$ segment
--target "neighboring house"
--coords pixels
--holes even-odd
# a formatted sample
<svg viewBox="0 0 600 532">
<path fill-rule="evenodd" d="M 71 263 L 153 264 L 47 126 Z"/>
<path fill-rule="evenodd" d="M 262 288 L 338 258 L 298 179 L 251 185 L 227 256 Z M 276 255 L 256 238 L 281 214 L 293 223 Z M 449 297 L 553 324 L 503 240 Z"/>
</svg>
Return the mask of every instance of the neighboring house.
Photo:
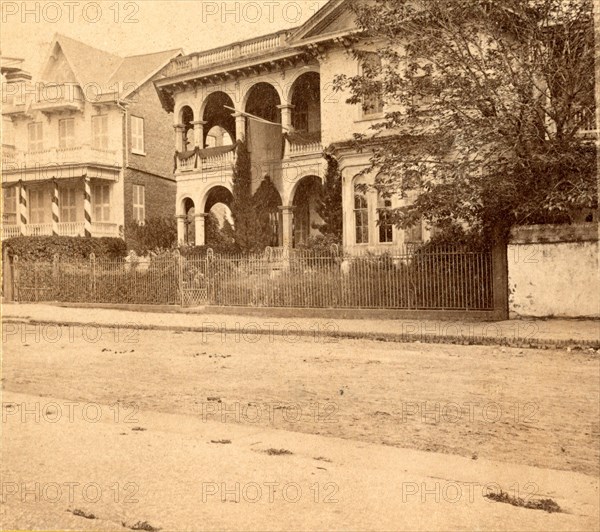
<svg viewBox="0 0 600 532">
<path fill-rule="evenodd" d="M 34 83 L 24 70 L 5 71 L 6 85 L 2 119 L 11 119 L 14 146 L 2 152 L 3 221 L 2 238 L 21 235 L 104 236 L 123 236 L 124 226 L 135 221 L 142 222 L 155 216 L 174 216 L 175 184 L 172 173 L 173 160 L 170 151 L 172 129 L 151 82 L 158 78 L 171 60 L 182 54 L 179 49 L 122 58 L 62 35 L 56 35 L 39 79 Z"/>
<path fill-rule="evenodd" d="M 319 231 L 313 225 L 321 220 L 317 214 L 314 181 L 322 181 L 326 171 L 323 149 L 333 146 L 343 175 L 344 247 L 350 251 L 382 250 L 424 240 L 427 230 L 420 226 L 405 232 L 385 222 L 385 208 L 398 206 L 400 201 L 378 198 L 375 192 L 362 193 L 356 175 L 369 165 L 369 152 L 357 153 L 350 145 L 354 133 L 368 133 L 369 127 L 383 117 L 384 109 L 377 96 L 362 105 L 347 105 L 348 94 L 333 92 L 333 80 L 339 74 L 356 75 L 362 66 L 352 56 L 349 50 L 356 26 L 352 12 L 344 0 L 332 0 L 303 25 L 291 31 L 283 31 L 174 59 L 162 78 L 154 82 L 165 109 L 173 114 L 176 137 L 176 162 L 178 233 L 180 242 L 204 243 L 204 221 L 206 215 L 216 203 L 230 204 L 236 140 L 246 139 L 253 167 L 253 190 L 257 189 L 264 177 L 269 176 L 280 194 L 280 214 L 273 219 L 274 245 L 297 246 Z M 263 118 L 263 122 L 253 119 L 249 115 Z M 282 126 L 272 126 L 266 122 L 275 122 Z"/>
</svg>

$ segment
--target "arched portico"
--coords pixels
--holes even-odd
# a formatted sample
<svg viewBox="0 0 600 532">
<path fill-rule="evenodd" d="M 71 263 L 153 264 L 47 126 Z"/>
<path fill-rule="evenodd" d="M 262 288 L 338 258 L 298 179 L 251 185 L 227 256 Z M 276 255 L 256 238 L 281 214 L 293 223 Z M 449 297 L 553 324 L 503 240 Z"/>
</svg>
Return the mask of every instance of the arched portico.
<svg viewBox="0 0 600 532">
<path fill-rule="evenodd" d="M 322 222 L 322 220 L 317 211 L 319 199 L 322 197 L 322 183 L 320 178 L 315 175 L 307 175 L 297 182 L 292 192 L 291 198 L 292 198 L 291 204 L 293 213 L 292 244 L 295 247 L 308 243 L 310 237 L 319 234 L 319 230 L 313 226 Z"/>
</svg>

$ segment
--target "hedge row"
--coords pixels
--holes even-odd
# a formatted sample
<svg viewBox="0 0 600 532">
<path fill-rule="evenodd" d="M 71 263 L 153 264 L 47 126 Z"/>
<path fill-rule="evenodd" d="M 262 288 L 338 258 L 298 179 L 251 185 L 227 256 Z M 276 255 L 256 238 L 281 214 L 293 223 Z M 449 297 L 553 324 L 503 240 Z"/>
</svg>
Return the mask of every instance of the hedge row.
<svg viewBox="0 0 600 532">
<path fill-rule="evenodd" d="M 110 259 L 119 259 L 127 256 L 127 245 L 123 239 L 110 237 L 92 238 L 57 236 L 41 236 L 37 237 L 25 236 L 20 236 L 8 239 L 2 242 L 3 253 L 6 248 L 10 257 L 17 255 L 20 260 L 37 261 L 52 261 L 55 254 L 59 255 L 60 259 L 64 261 L 86 259 L 93 252 L 97 258 Z"/>
</svg>

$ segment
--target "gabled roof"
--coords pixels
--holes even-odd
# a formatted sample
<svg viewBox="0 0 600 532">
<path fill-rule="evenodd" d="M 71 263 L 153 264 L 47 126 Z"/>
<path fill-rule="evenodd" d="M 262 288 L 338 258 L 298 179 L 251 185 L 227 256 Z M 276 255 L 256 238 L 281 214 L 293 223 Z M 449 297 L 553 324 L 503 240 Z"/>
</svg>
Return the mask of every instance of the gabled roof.
<svg viewBox="0 0 600 532">
<path fill-rule="evenodd" d="M 174 58 L 182 54 L 182 49 L 177 49 L 147 54 L 123 57 L 96 48 L 61 34 L 56 34 L 50 47 L 50 51 L 41 75 L 41 81 L 54 81 L 47 78 L 50 74 L 52 65 L 51 58 L 56 56 L 60 49 L 76 81 L 82 88 L 90 86 L 100 90 L 102 94 L 118 93 L 120 98 L 125 98 L 155 75 Z"/>
<path fill-rule="evenodd" d="M 297 46 L 321 42 L 348 35 L 358 31 L 358 27 L 356 23 L 355 16 L 351 9 L 347 0 L 330 0 L 306 22 L 294 30 L 287 41 L 290 46 Z"/>
</svg>

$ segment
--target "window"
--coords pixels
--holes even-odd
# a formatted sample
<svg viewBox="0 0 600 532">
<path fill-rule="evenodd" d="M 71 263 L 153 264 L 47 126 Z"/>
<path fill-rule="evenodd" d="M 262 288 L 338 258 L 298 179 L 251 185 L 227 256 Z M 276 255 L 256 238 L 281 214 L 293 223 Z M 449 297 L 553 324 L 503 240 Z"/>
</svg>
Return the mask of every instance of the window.
<svg viewBox="0 0 600 532">
<path fill-rule="evenodd" d="M 94 148 L 99 149 L 108 149 L 108 115 L 97 115 L 92 117 L 92 144 Z"/>
<path fill-rule="evenodd" d="M 137 185 L 133 184 L 133 219 L 142 225 L 145 221 L 145 185 Z"/>
<path fill-rule="evenodd" d="M 40 224 L 45 223 L 46 198 L 49 198 L 45 189 L 34 189 L 29 191 L 29 204 L 30 208 L 29 210 L 30 218 L 29 222 L 33 224 Z"/>
<path fill-rule="evenodd" d="M 17 197 L 17 187 L 3 188 L 3 223 L 10 225 L 15 225 L 17 222 L 17 205 L 16 201 Z"/>
<path fill-rule="evenodd" d="M 132 153 L 136 154 L 145 155 L 144 140 L 144 119 L 136 116 L 131 116 L 131 131 Z"/>
<path fill-rule="evenodd" d="M 379 212 L 379 243 L 389 243 L 393 242 L 393 224 L 391 221 L 390 210 L 392 206 L 391 199 L 379 198 L 378 204 Z"/>
<path fill-rule="evenodd" d="M 60 222 L 73 222 L 77 221 L 77 207 L 76 196 L 77 190 L 73 187 L 69 188 L 61 188 L 59 191 Z"/>
<path fill-rule="evenodd" d="M 59 120 L 59 148 L 61 149 L 70 148 L 74 146 L 74 118 Z"/>
<path fill-rule="evenodd" d="M 380 88 L 373 88 L 373 92 L 371 94 L 363 96 L 363 101 L 362 105 L 363 117 L 377 116 L 383 113 L 384 105 Z M 362 69 L 365 74 L 366 71 L 375 72 L 380 72 L 382 67 L 381 59 L 377 53 L 366 53 L 363 59 Z"/>
<path fill-rule="evenodd" d="M 355 185 L 354 208 L 355 219 L 356 239 L 356 244 L 364 244 L 369 242 L 368 217 L 368 207 L 367 200 L 364 194 Z"/>
<path fill-rule="evenodd" d="M 106 222 L 110 221 L 110 185 L 96 185 L 92 187 L 92 196 L 93 222 Z"/>
<path fill-rule="evenodd" d="M 405 242 L 410 243 L 419 243 L 423 242 L 423 237 L 422 233 L 423 225 L 421 220 L 413 226 L 405 230 Z"/>
<path fill-rule="evenodd" d="M 30 152 L 43 151 L 43 130 L 41 122 L 36 122 L 28 125 L 28 140 L 29 148 L 28 148 Z"/>
</svg>

